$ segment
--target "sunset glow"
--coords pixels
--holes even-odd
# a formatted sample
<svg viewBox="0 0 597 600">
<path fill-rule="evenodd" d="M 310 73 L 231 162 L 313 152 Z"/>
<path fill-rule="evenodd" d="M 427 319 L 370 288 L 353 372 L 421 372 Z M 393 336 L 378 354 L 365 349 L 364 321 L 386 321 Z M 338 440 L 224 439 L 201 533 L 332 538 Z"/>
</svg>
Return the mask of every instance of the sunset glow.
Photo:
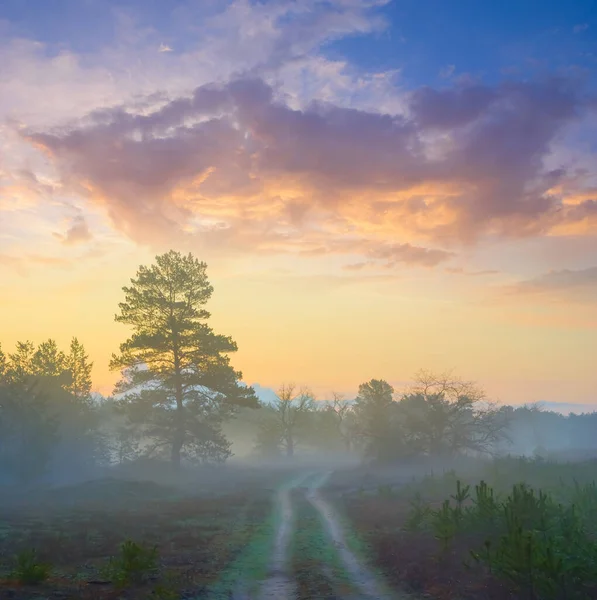
<svg viewBox="0 0 597 600">
<path fill-rule="evenodd" d="M 123 289 L 139 267 L 169 249 L 190 252 L 205 262 L 215 291 L 209 305 L 215 330 L 232 336 L 240 347 L 232 362 L 248 383 L 274 389 L 284 382 L 307 384 L 322 398 L 335 391 L 354 396 L 359 384 L 372 378 L 384 379 L 401 389 L 418 369 L 450 370 L 479 383 L 498 401 L 597 404 L 597 166 L 596 23 L 575 7 L 536 15 L 512 1 L 511 16 L 520 26 L 510 29 L 471 8 L 466 23 L 478 52 L 467 52 L 456 43 L 462 32 L 462 10 L 438 1 L 425 11 L 412 2 L 360 1 L 179 2 L 173 11 L 163 2 L 60 2 L 63 11 L 43 7 L 33 18 L 17 1 L 2 2 L 0 13 L 0 343 L 6 352 L 20 339 L 38 343 L 52 336 L 64 347 L 76 335 L 94 360 L 94 389 L 108 395 L 118 376 L 107 367 L 128 331 L 114 320 Z M 88 39 L 76 32 L 81 18 L 98 24 Z"/>
</svg>

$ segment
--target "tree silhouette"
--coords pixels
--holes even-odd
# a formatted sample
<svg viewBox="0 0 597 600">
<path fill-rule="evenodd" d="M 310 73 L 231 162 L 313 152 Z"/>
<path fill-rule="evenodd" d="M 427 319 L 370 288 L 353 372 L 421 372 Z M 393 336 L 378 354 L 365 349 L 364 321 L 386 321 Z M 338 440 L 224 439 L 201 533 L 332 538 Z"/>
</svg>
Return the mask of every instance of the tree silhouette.
<svg viewBox="0 0 597 600">
<path fill-rule="evenodd" d="M 7 368 L 7 359 L 5 353 L 3 352 L 1 344 L 0 345 L 0 382 L 3 381 L 6 376 Z"/>
<path fill-rule="evenodd" d="M 114 392 L 124 395 L 122 403 L 131 421 L 144 425 L 144 435 L 152 440 L 151 450 L 157 451 L 169 446 L 171 462 L 180 465 L 182 455 L 206 461 L 223 461 L 230 455 L 229 444 L 221 431 L 221 421 L 231 414 L 235 406 L 259 407 L 253 389 L 240 384 L 242 374 L 231 367 L 228 354 L 237 350 L 237 345 L 230 337 L 216 334 L 205 322 L 211 315 L 204 308 L 213 291 L 206 274 L 206 264 L 189 254 L 184 256 L 174 250 L 156 257 L 152 266 L 140 266 L 130 286 L 124 287 L 125 301 L 119 304 L 120 314 L 116 315 L 116 321 L 131 326 L 132 334 L 120 347 L 120 354 L 112 357 L 111 368 L 122 370 L 122 377 Z"/>
<path fill-rule="evenodd" d="M 398 406 L 403 432 L 408 445 L 416 452 L 430 455 L 453 454 L 464 451 L 479 453 L 492 453 L 505 436 L 508 423 L 506 416 L 495 404 L 487 399 L 484 391 L 472 382 L 463 380 L 448 373 L 438 374 L 422 370 L 415 375 L 415 384 L 410 392 L 402 397 Z"/>
<path fill-rule="evenodd" d="M 294 384 L 282 384 L 276 394 L 276 398 L 270 406 L 266 406 L 262 409 L 261 420 L 256 441 L 256 449 L 261 454 L 271 456 L 277 455 L 282 451 L 289 458 L 293 457 L 297 446 L 300 441 L 306 441 L 309 437 L 314 422 L 308 418 L 314 415 L 314 398 L 310 391 L 305 388 L 297 389 Z"/>
<path fill-rule="evenodd" d="M 44 474 L 51 460 L 52 453 L 58 441 L 58 423 L 49 405 L 48 393 L 40 389 L 39 380 L 24 380 L 16 382 L 0 381 L 0 473 L 5 472 L 9 479 L 21 484 L 28 484 Z"/>
<path fill-rule="evenodd" d="M 51 338 L 40 344 L 34 353 L 31 362 L 31 369 L 34 374 L 45 376 L 58 376 L 62 374 L 66 368 L 66 358 L 63 352 L 59 350 L 56 341 Z"/>
<path fill-rule="evenodd" d="M 288 457 L 293 457 L 300 433 L 300 428 L 303 424 L 307 413 L 313 408 L 314 398 L 310 391 L 304 388 L 297 391 L 293 384 L 284 384 L 279 388 L 274 405 L 276 417 L 276 421 L 285 452 Z"/>
<path fill-rule="evenodd" d="M 324 427 L 326 437 L 331 437 L 340 442 L 344 449 L 349 452 L 354 449 L 353 444 L 355 440 L 355 416 L 353 404 L 341 394 L 336 392 L 332 392 L 332 400 L 321 411 L 323 419 L 331 428 Z"/>
<path fill-rule="evenodd" d="M 22 342 L 16 342 L 15 352 L 8 354 L 8 358 L 6 370 L 6 376 L 8 380 L 15 383 L 20 382 L 24 382 L 34 371 L 33 361 L 35 352 L 35 348 L 32 342 L 28 341 Z"/>
<path fill-rule="evenodd" d="M 401 443 L 401 433 L 395 419 L 396 409 L 396 404 L 393 399 L 394 388 L 384 380 L 373 379 L 360 385 L 358 395 L 355 401 L 354 412 L 359 437 L 363 440 L 366 454 L 375 461 L 388 461 L 394 457 Z"/>
<path fill-rule="evenodd" d="M 93 364 L 89 359 L 84 347 L 75 336 L 73 337 L 70 346 L 70 350 L 64 360 L 64 364 L 70 375 L 70 381 L 65 387 L 73 396 L 79 400 L 88 400 L 90 396 L 92 384 L 91 375 Z"/>
</svg>

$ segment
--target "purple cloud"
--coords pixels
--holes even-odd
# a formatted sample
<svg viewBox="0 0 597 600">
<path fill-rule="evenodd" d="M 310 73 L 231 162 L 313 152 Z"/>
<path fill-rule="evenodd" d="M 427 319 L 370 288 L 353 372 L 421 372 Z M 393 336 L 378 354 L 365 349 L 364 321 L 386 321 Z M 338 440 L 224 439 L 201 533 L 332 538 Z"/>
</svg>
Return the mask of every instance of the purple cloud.
<svg viewBox="0 0 597 600">
<path fill-rule="evenodd" d="M 199 86 L 191 96 L 172 100 L 150 112 L 140 115 L 121 107 L 92 112 L 84 123 L 49 132 L 30 132 L 27 138 L 50 153 L 66 184 L 82 186 L 106 205 L 116 227 L 141 243 L 162 244 L 188 237 L 197 219 L 226 208 L 217 228 L 199 228 L 196 233 L 211 241 L 243 238 L 245 243 L 260 244 L 259 237 L 267 231 L 281 244 L 294 235 L 296 242 L 315 234 L 328 222 L 341 229 L 350 220 L 395 223 L 404 234 L 424 234 L 437 242 L 470 241 L 487 232 L 502 235 L 529 235 L 539 233 L 583 210 L 592 210 L 588 204 L 564 210 L 560 200 L 548 192 L 565 174 L 565 169 L 546 170 L 543 163 L 558 132 L 591 107 L 579 88 L 564 79 L 527 83 L 505 83 L 494 87 L 460 84 L 448 90 L 421 89 L 411 94 L 408 114 L 390 115 L 316 102 L 297 110 L 278 99 L 271 87 L 259 79 L 240 79 L 225 84 Z M 433 265 L 447 258 L 446 250 L 418 249 L 398 241 L 393 250 L 397 261 L 418 256 L 415 261 Z M 268 190 L 278 185 L 296 191 L 283 201 Z M 391 263 L 387 242 L 380 242 L 375 258 Z M 413 190 L 427 186 L 439 191 L 427 193 Z M 279 230 L 291 223 L 295 234 Z M 260 213 L 259 202 L 270 202 Z"/>
</svg>

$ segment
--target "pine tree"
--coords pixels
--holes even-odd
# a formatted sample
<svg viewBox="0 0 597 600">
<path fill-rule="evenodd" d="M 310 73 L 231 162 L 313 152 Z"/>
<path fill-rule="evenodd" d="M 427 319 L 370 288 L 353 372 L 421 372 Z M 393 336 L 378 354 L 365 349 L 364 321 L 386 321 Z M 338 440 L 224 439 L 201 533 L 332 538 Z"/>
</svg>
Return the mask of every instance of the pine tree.
<svg viewBox="0 0 597 600">
<path fill-rule="evenodd" d="M 259 406 L 253 389 L 240 384 L 242 374 L 232 368 L 228 354 L 237 350 L 237 345 L 230 337 L 215 334 L 205 321 L 211 316 L 204 308 L 213 291 L 206 274 L 206 264 L 191 256 L 172 251 L 157 257 L 154 265 L 140 267 L 130 287 L 124 287 L 125 301 L 119 304 L 120 313 L 115 320 L 132 327 L 132 336 L 120 346 L 120 355 L 112 357 L 111 368 L 121 370 L 123 377 L 115 389 L 116 394 L 126 394 L 122 402 L 131 421 L 144 425 L 144 435 L 152 440 L 155 448 L 169 447 L 171 462 L 179 466 L 182 454 L 205 461 L 223 461 L 230 455 L 230 445 L 221 431 L 221 421 L 231 414 L 234 406 Z"/>
<path fill-rule="evenodd" d="M 82 343 L 80 343 L 76 337 L 73 337 L 70 346 L 69 352 L 66 357 L 65 364 L 70 376 L 70 382 L 65 387 L 76 399 L 85 401 L 90 398 L 92 384 L 91 373 L 93 366 L 93 362 L 90 362 L 88 356 Z"/>
<path fill-rule="evenodd" d="M 33 360 L 35 349 L 33 343 L 29 341 L 17 342 L 15 352 L 8 355 L 7 378 L 11 381 L 17 383 L 21 383 L 28 379 L 33 372 Z"/>
<path fill-rule="evenodd" d="M 45 376 L 59 376 L 65 371 L 66 365 L 66 358 L 63 352 L 58 349 L 56 342 L 52 339 L 47 340 L 39 345 L 32 358 L 31 365 L 33 374 Z"/>
<path fill-rule="evenodd" d="M 7 361 L 6 356 L 2 350 L 1 343 L 0 346 L 0 383 L 4 382 L 6 377 L 7 367 Z"/>
</svg>

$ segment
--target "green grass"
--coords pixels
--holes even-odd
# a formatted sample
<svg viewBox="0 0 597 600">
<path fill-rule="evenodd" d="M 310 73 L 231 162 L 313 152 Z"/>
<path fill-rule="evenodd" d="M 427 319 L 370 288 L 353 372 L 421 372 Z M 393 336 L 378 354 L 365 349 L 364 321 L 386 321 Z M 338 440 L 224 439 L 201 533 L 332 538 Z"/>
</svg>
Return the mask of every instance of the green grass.
<svg viewBox="0 0 597 600">
<path fill-rule="evenodd" d="M 291 565 L 298 584 L 298 598 L 320 598 L 340 596 L 351 596 L 356 591 L 343 565 L 338 552 L 326 531 L 325 526 L 317 510 L 304 498 L 297 495 L 295 506 L 298 526 L 295 531 L 291 548 Z"/>
<path fill-rule="evenodd" d="M 149 497 L 137 502 L 134 510 L 117 503 L 98 508 L 95 503 L 82 502 L 74 509 L 61 505 L 43 508 L 43 513 L 36 507 L 15 507 L 5 514 L 0 526 L 0 588 L 17 586 L 20 579 L 14 576 L 12 556 L 32 548 L 39 549 L 38 563 L 51 561 L 54 567 L 49 581 L 42 582 L 35 590 L 20 591 L 23 599 L 39 597 L 40 593 L 58 592 L 66 599 L 89 600 L 112 599 L 117 591 L 124 587 L 129 600 L 167 599 L 175 591 L 179 594 L 194 591 L 200 596 L 226 572 L 234 573 L 234 565 L 247 550 L 248 545 L 257 545 L 252 537 L 266 526 L 265 519 L 271 519 L 270 493 L 261 486 L 254 485 L 217 496 L 189 496 L 176 500 Z M 154 573 L 153 563 L 145 561 L 144 576 L 135 576 L 137 557 L 125 560 L 121 553 L 121 545 L 127 538 L 148 549 L 158 546 L 160 560 L 156 561 L 160 571 Z M 263 549 L 257 548 L 254 553 L 257 561 L 267 562 Z M 113 560 L 108 577 L 105 569 L 111 556 Z M 104 582 L 96 586 L 92 582 Z"/>
<path fill-rule="evenodd" d="M 247 593 L 252 594 L 256 593 L 259 584 L 266 576 L 273 549 L 273 543 L 276 532 L 280 524 L 281 516 L 275 504 L 275 496 L 277 491 L 295 486 L 296 478 L 285 481 L 274 491 L 270 500 L 271 507 L 269 516 L 255 528 L 249 542 L 244 549 L 221 573 L 217 581 L 208 588 L 208 596 L 215 600 L 224 599 L 228 600 L 230 596 L 230 591 L 240 587 Z"/>
<path fill-rule="evenodd" d="M 119 554 L 113 557 L 111 557 L 103 572 L 105 577 L 117 585 L 122 587 L 133 583 L 140 583 L 153 575 L 155 576 L 159 570 L 158 563 L 158 553 L 157 546 L 150 547 L 130 540 L 126 540 L 121 545 Z"/>
<path fill-rule="evenodd" d="M 51 573 L 51 566 L 47 564 L 40 562 L 34 549 L 23 551 L 18 554 L 16 558 L 16 565 L 10 576 L 23 585 L 37 585 L 47 580 Z"/>
<path fill-rule="evenodd" d="M 485 541 L 484 545 L 470 547 L 470 554 L 474 560 L 469 566 L 480 568 L 508 584 L 516 592 L 532 598 L 579 600 L 590 598 L 595 591 L 594 583 L 597 571 L 597 485 L 588 479 L 592 474 L 585 464 L 573 465 L 561 465 L 540 460 L 501 460 L 493 464 L 486 474 L 498 482 L 499 488 L 495 489 L 484 480 L 472 487 L 457 480 L 454 493 L 445 498 L 440 508 L 428 510 L 423 525 L 440 543 L 442 552 L 447 553 L 457 542 L 481 537 Z M 441 490 L 454 475 L 450 474 L 438 479 Z M 507 475 L 502 468 L 508 464 L 513 467 L 507 487 Z M 420 508 L 418 504 L 413 506 L 410 520 Z M 528 485 L 527 481 L 543 483 L 544 487 Z M 429 488 L 431 483 L 428 477 L 422 486 Z M 525 483 L 518 482 L 523 475 Z"/>
</svg>

